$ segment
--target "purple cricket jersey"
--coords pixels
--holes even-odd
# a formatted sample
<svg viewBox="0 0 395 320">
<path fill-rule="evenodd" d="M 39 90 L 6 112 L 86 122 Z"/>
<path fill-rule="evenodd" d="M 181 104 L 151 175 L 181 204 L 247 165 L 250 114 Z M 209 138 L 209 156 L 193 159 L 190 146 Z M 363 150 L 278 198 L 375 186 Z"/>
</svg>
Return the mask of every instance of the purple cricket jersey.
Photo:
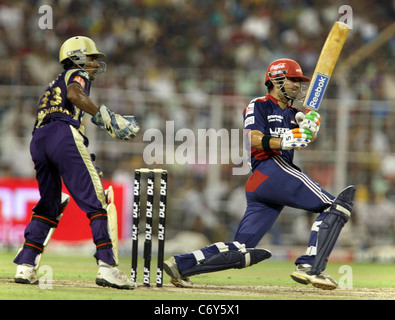
<svg viewBox="0 0 395 320">
<path fill-rule="evenodd" d="M 63 121 L 72 125 L 78 129 L 80 125 L 83 114 L 81 110 L 72 104 L 70 100 L 67 99 L 67 88 L 70 84 L 74 83 L 79 85 L 88 97 L 90 93 L 91 81 L 87 72 L 79 69 L 73 69 L 67 70 L 58 75 L 58 77 L 48 85 L 40 97 L 37 109 L 37 117 L 34 129 L 39 128 L 54 119 L 55 120 Z"/>
<path fill-rule="evenodd" d="M 63 72 L 47 86 L 39 100 L 37 108 L 37 115 L 30 147 L 31 156 L 34 163 L 40 194 L 40 200 L 33 209 L 32 219 L 25 230 L 25 244 L 13 262 L 18 264 L 27 263 L 35 266 L 36 256 L 42 253 L 44 243 L 50 229 L 57 226 L 59 219 L 61 199 L 62 181 L 77 204 L 87 215 L 90 220 L 93 240 L 97 248 L 95 255 L 97 260 L 101 260 L 111 265 L 115 264 L 112 251 L 112 246 L 107 227 L 106 199 L 100 178 L 92 161 L 88 148 L 89 143 L 88 138 L 84 135 L 81 123 L 83 112 L 67 99 L 67 89 L 70 84 L 74 83 L 80 86 L 89 97 L 91 82 L 88 73 L 80 69 L 70 69 Z"/>
</svg>

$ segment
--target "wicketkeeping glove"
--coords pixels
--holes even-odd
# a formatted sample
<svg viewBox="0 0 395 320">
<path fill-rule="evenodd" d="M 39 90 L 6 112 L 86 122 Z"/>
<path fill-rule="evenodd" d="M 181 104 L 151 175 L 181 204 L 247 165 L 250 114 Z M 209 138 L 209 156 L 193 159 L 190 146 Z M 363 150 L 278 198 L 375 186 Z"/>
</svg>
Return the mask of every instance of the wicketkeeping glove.
<svg viewBox="0 0 395 320">
<path fill-rule="evenodd" d="M 309 130 L 311 133 L 312 139 L 316 139 L 319 129 L 320 129 L 321 117 L 316 111 L 311 110 L 306 115 L 302 112 L 298 112 L 295 117 L 296 120 L 300 128 Z"/>
<path fill-rule="evenodd" d="M 114 139 L 129 140 L 135 137 L 140 128 L 134 116 L 124 116 L 117 114 L 113 112 L 103 104 L 99 109 L 99 110 L 91 119 L 92 122 L 100 128 L 106 130 L 109 135 Z"/>
<path fill-rule="evenodd" d="M 281 149 L 286 150 L 288 150 L 298 148 L 303 148 L 307 146 L 311 141 L 312 136 L 311 135 L 310 131 L 306 129 L 294 128 L 296 129 L 286 131 L 283 135 L 282 137 L 281 144 Z"/>
</svg>

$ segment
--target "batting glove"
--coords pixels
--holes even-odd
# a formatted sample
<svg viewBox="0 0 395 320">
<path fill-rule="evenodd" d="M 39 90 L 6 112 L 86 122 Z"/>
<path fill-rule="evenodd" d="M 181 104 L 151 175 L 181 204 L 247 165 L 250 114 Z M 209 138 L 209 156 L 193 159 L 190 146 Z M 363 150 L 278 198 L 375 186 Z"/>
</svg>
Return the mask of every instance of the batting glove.
<svg viewBox="0 0 395 320">
<path fill-rule="evenodd" d="M 129 140 L 135 137 L 140 128 L 134 116 L 124 116 L 117 114 L 113 112 L 103 104 L 99 109 L 99 110 L 91 119 L 92 122 L 100 128 L 107 131 L 108 134 L 114 139 Z"/>
<path fill-rule="evenodd" d="M 283 135 L 282 137 L 281 144 L 281 149 L 285 150 L 289 150 L 297 148 L 303 148 L 307 146 L 311 141 L 312 136 L 311 135 L 310 131 L 306 129 L 294 128 L 296 129 L 286 131 Z"/>
<path fill-rule="evenodd" d="M 305 114 L 302 112 L 298 112 L 295 117 L 296 120 L 300 128 L 309 130 L 311 133 L 312 139 L 315 140 L 317 136 L 319 129 L 320 129 L 321 117 L 317 112 L 312 110 Z"/>
</svg>

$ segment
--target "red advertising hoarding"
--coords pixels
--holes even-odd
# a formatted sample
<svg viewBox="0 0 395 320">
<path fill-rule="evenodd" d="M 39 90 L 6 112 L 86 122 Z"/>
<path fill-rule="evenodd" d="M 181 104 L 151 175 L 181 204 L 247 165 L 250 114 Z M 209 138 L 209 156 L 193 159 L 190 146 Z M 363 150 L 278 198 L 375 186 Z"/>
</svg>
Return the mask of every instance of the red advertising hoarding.
<svg viewBox="0 0 395 320">
<path fill-rule="evenodd" d="M 31 218 L 32 210 L 39 199 L 38 185 L 35 179 L 19 178 L 0 178 L 0 244 L 16 246 L 22 244 L 24 240 L 24 230 Z M 83 241 L 92 239 L 89 221 L 85 214 L 76 204 L 73 199 L 71 199 L 61 219 L 52 239 L 60 241 L 73 242 Z M 115 203 L 118 213 L 118 232 L 120 240 L 125 239 L 129 236 L 128 231 L 128 221 L 130 216 L 132 191 L 130 184 L 123 182 L 117 182 L 109 180 L 103 180 L 103 185 L 106 190 L 111 184 L 114 190 L 115 198 Z M 63 186 L 63 192 L 68 193 L 67 189 Z"/>
</svg>

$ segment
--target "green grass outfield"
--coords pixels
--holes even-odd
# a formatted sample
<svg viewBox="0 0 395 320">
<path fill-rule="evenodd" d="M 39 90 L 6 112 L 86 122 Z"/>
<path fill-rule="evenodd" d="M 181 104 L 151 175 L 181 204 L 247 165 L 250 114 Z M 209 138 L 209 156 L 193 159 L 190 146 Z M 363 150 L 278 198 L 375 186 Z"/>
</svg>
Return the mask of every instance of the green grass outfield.
<svg viewBox="0 0 395 320">
<path fill-rule="evenodd" d="M 38 276 L 44 278 L 49 275 L 48 270 L 52 270 L 52 288 L 41 288 L 37 285 L 29 285 L 15 284 L 13 280 L 16 266 L 12 262 L 16 252 L 1 252 L 0 254 L 0 300 L 27 300 L 31 299 L 46 300 L 171 300 L 260 300 L 264 299 L 283 300 L 293 300 L 297 299 L 310 300 L 352 300 L 365 299 L 395 300 L 395 264 L 370 264 L 353 263 L 346 267 L 346 273 L 341 273 L 341 264 L 329 264 L 326 271 L 338 282 L 343 284 L 346 288 L 326 291 L 298 284 L 289 277 L 295 266 L 289 261 L 280 261 L 268 260 L 248 268 L 239 270 L 235 269 L 214 273 L 196 276 L 191 279 L 195 284 L 195 288 L 190 289 L 176 288 L 169 283 L 169 278 L 165 273 L 164 278 L 165 286 L 157 289 L 153 284 L 149 289 L 141 286 L 143 269 L 141 260 L 138 270 L 140 282 L 138 288 L 129 291 L 98 287 L 94 283 L 97 270 L 94 257 L 74 255 L 61 255 L 53 253 L 44 254 Z M 130 270 L 130 258 L 121 257 L 119 268 L 128 274 Z M 156 266 L 153 260 L 151 268 L 151 282 L 154 282 Z M 347 275 L 347 282 L 341 279 Z"/>
</svg>

